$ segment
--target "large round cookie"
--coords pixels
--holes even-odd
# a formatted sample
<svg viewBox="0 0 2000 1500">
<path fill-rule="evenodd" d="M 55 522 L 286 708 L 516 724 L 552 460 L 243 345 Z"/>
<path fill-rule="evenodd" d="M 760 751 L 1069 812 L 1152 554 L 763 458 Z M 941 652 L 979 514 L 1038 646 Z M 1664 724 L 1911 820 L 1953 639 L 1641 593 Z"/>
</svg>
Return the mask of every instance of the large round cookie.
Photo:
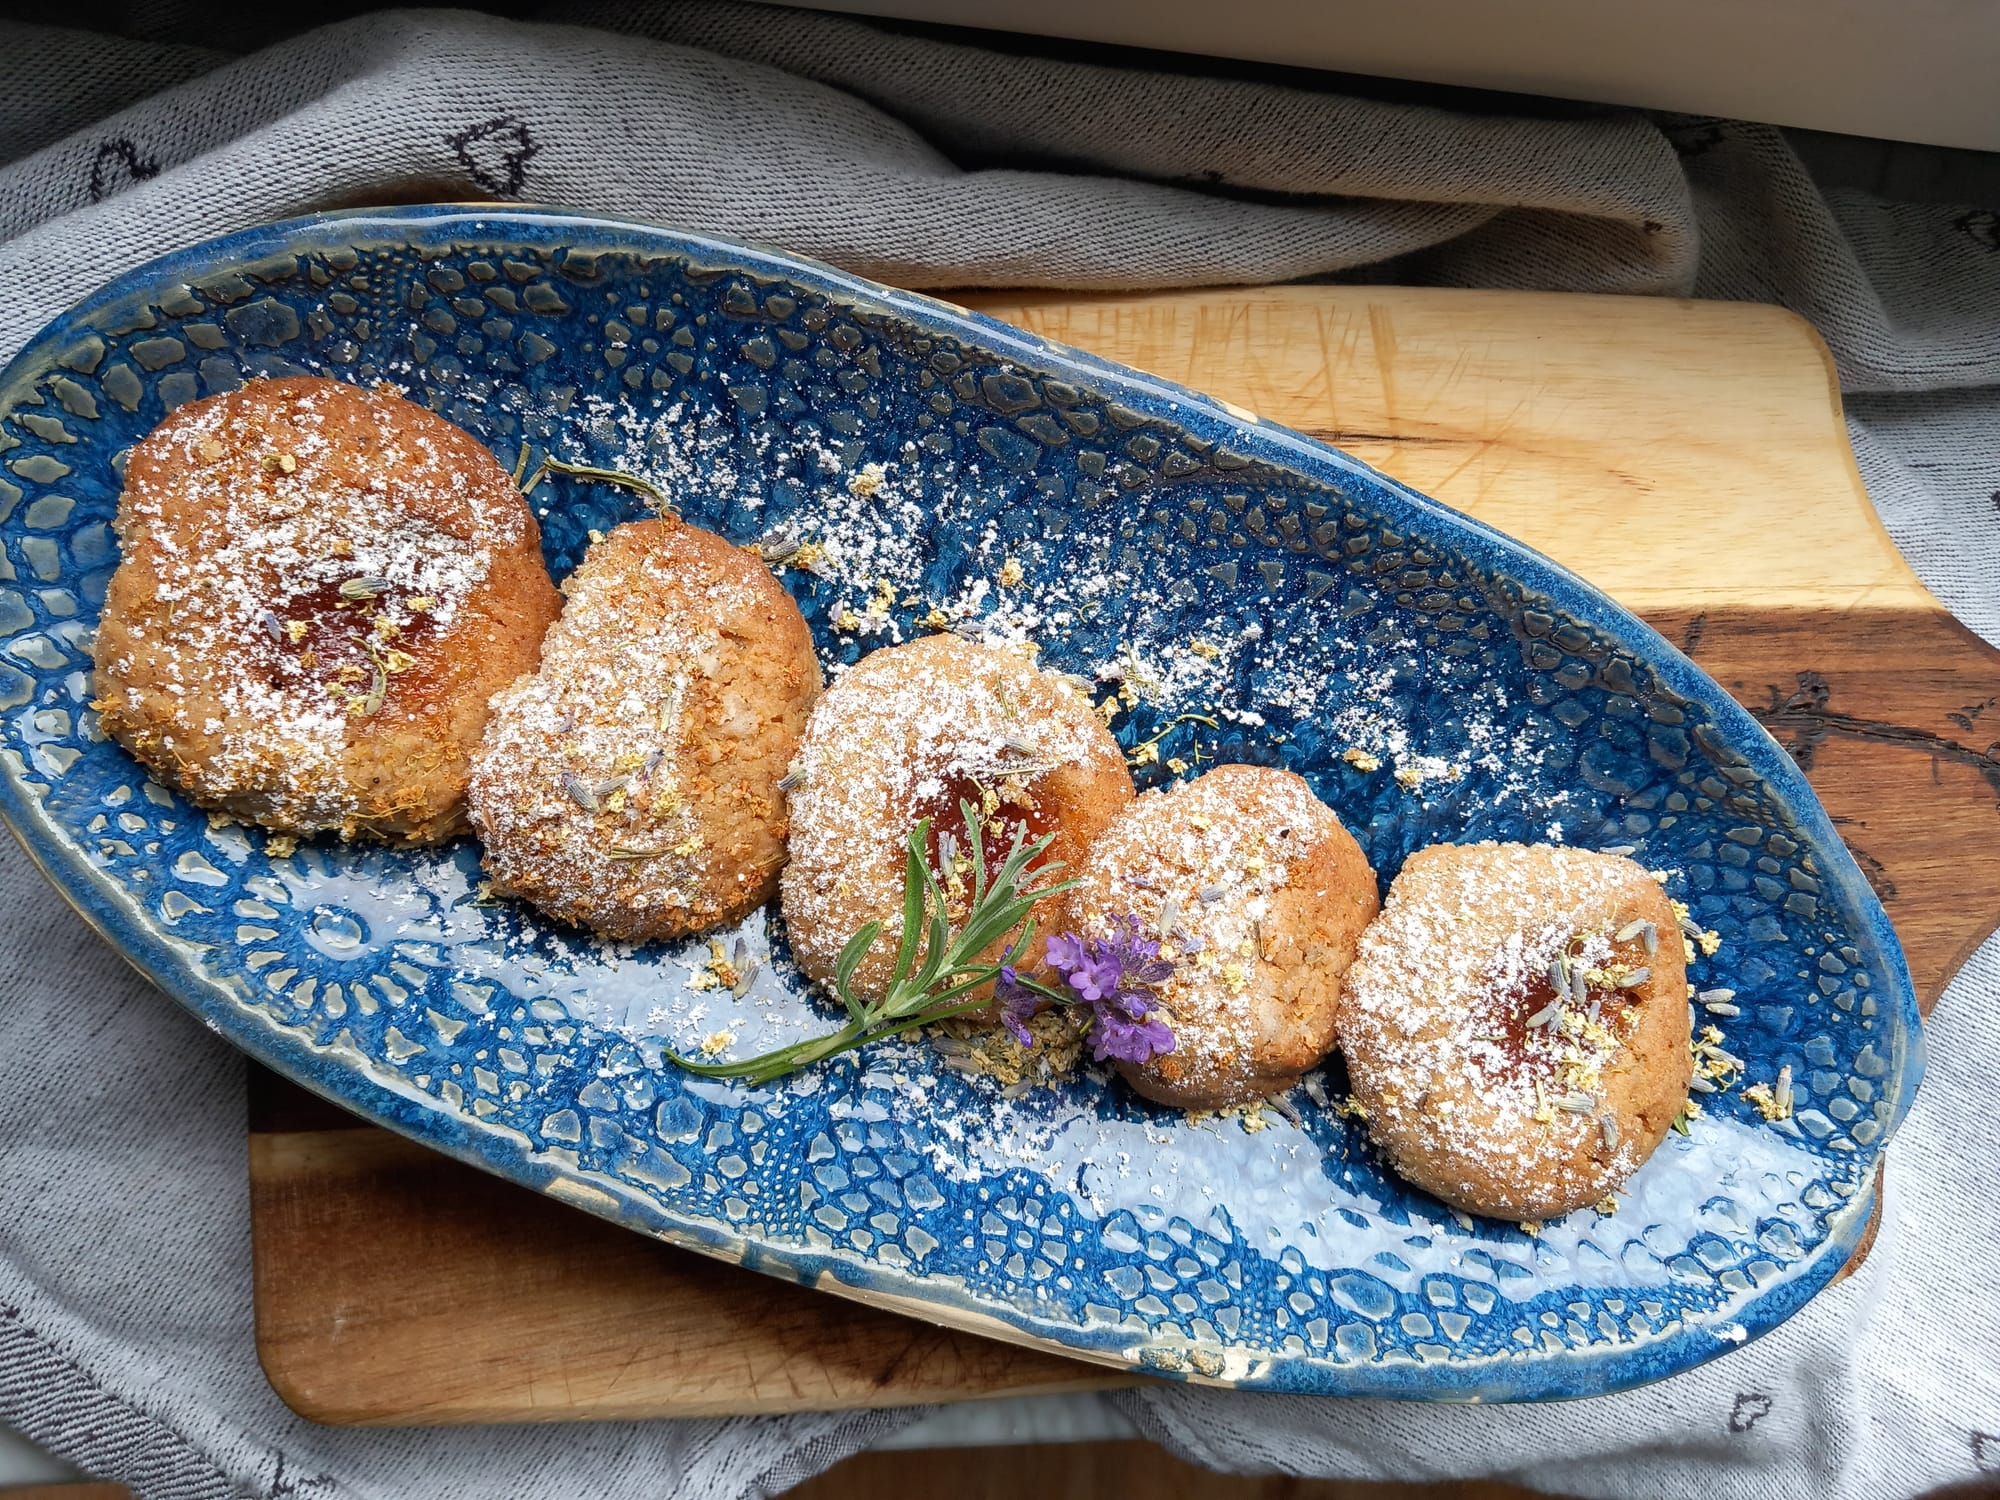
<svg viewBox="0 0 2000 1500">
<path fill-rule="evenodd" d="M 104 727 L 158 775 L 201 804 L 299 835 L 327 831 L 423 844 L 463 831 L 468 761 L 484 727 L 490 694 L 534 665 L 543 633 L 559 609 L 529 509 L 496 460 L 476 440 L 419 405 L 334 381 L 302 377 L 265 380 L 179 408 L 131 452 L 115 523 L 123 558 L 110 583 L 94 650 L 97 708 Z"/>
<path fill-rule="evenodd" d="M 901 933 L 907 840 L 920 819 L 931 818 L 930 855 L 957 918 L 968 884 L 970 842 L 960 804 L 974 803 L 991 864 L 997 864 L 1012 840 L 1054 835 L 1045 860 L 1074 873 L 1098 832 L 1134 794 L 1124 755 L 1083 692 L 1062 676 L 1039 670 L 1026 650 L 984 646 L 942 633 L 871 653 L 835 680 L 812 714 L 796 761 L 789 863 L 782 880 L 782 907 L 795 959 L 810 979 L 830 984 L 842 947 L 865 923 L 878 922 L 883 932 L 851 979 L 856 995 L 874 999 L 886 990 Z M 1060 895 L 1038 902 L 1033 915 L 1043 935 L 1064 924 L 1068 908 Z"/>
<path fill-rule="evenodd" d="M 497 696 L 471 781 L 471 811 L 495 890 L 525 898 L 560 920 L 633 941 L 678 937 L 739 919 L 775 895 L 787 829 L 783 779 L 821 682 L 810 633 L 795 603 L 757 555 L 712 533 L 667 518 L 624 524 L 593 544 L 566 583 L 564 615 L 547 636 L 539 669 Z"/>
<path fill-rule="evenodd" d="M 1377 882 L 1364 853 L 1333 812 L 1292 772 L 1248 766 L 1223 766 L 1164 791 L 1144 793 L 1109 826 L 1094 845 L 1071 902 L 1084 935 L 1105 935 L 1133 915 L 1158 936 L 1175 972 L 1157 988 L 1163 1018 L 1175 1037 L 1172 1051 L 1118 1068 L 1141 1094 L 1189 1110 L 1236 1105 L 1288 1087 L 1325 1057 L 1334 1044 L 1335 1007 L 1360 934 L 1378 909 Z"/>
<path fill-rule="evenodd" d="M 1457 1209 L 1505 1218 L 1539 1221 L 1597 1201 L 1624 1181 L 1659 1143 L 1687 1098 L 1691 1068 L 1684 945 L 1671 904 L 1656 880 L 1629 859 L 1568 848 L 1487 843 L 1426 848 L 1410 856 L 1391 888 L 1380 917 L 1364 934 L 1339 1011 L 1339 1033 L 1353 1092 L 1371 1132 L 1398 1171 Z"/>
</svg>

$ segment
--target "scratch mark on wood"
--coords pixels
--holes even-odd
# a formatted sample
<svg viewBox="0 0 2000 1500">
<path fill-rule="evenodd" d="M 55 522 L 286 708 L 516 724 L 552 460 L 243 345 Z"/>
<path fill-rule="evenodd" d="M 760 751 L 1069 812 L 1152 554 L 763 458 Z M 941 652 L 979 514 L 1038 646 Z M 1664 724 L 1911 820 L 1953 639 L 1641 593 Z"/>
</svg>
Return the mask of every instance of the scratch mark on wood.
<svg viewBox="0 0 2000 1500">
<path fill-rule="evenodd" d="M 1389 309 L 1378 303 L 1370 303 L 1368 312 L 1374 357 L 1382 393 L 1383 410 L 1387 425 L 1397 426 L 1397 397 L 1394 367 L 1398 347 Z"/>
<path fill-rule="evenodd" d="M 1897 886 L 1882 862 L 1862 848 L 1843 838 L 1845 845 L 1879 900 L 1886 905 L 1895 901 L 1899 894 Z"/>
<path fill-rule="evenodd" d="M 1966 705 L 1958 711 L 1948 711 L 1944 717 L 1968 731 L 1973 729 L 1977 720 L 1989 709 L 2000 703 L 2000 696 L 1988 698 L 1982 702 Z"/>
<path fill-rule="evenodd" d="M 1314 426 L 1300 429 L 1321 440 L 1336 446 L 1361 442 L 1393 443 L 1401 447 L 1460 446 L 1471 440 L 1465 438 L 1428 435 L 1414 435 Z"/>
<path fill-rule="evenodd" d="M 1813 670 L 1796 673 L 1797 690 L 1784 696 L 1776 685 L 1767 685 L 1770 706 L 1750 712 L 1783 743 L 1802 770 L 1811 770 L 1818 749 L 1829 737 L 1840 736 L 1888 746 L 1912 749 L 1932 756 L 1934 778 L 1938 761 L 1949 761 L 1973 767 L 2000 798 L 2000 741 L 1980 750 L 1948 740 L 1931 731 L 1842 713 L 1829 708 L 1831 689 L 1823 675 Z"/>
<path fill-rule="evenodd" d="M 878 1389 L 889 1387 L 898 1375 L 919 1353 L 924 1352 L 934 1340 L 930 1331 L 919 1329 L 912 1333 L 906 1342 L 892 1356 L 873 1378 Z"/>
</svg>

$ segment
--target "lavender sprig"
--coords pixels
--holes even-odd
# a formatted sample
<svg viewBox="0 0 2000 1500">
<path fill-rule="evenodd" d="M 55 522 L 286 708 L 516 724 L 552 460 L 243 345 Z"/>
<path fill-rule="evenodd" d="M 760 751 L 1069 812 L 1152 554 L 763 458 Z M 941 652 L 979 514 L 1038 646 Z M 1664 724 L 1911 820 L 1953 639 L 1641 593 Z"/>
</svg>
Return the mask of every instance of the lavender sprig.
<svg viewBox="0 0 2000 1500">
<path fill-rule="evenodd" d="M 526 469 L 530 446 L 523 444 L 514 477 L 517 486 L 525 496 L 529 495 L 551 474 L 604 484 L 633 491 L 647 498 L 658 513 L 669 515 L 676 514 L 674 504 L 659 485 L 641 476 L 620 471 L 568 462 L 546 453 L 531 472 Z"/>
<path fill-rule="evenodd" d="M 1121 921 L 1114 921 L 1107 937 L 1088 937 L 1070 932 L 1050 936 L 1045 947 L 1046 964 L 1062 978 L 1063 990 L 1057 990 L 1005 966 L 996 985 L 1003 1023 L 1024 1047 L 1034 1043 L 1025 1023 L 1044 999 L 1083 1008 L 1094 1059 L 1142 1062 L 1174 1050 L 1174 1033 L 1158 1015 L 1156 987 L 1171 976 L 1175 964 L 1160 957 L 1160 942 L 1147 936 L 1138 916 L 1129 914 Z"/>
<path fill-rule="evenodd" d="M 962 804 L 971 856 L 972 898 L 965 917 L 954 931 L 948 917 L 945 897 L 926 854 L 930 821 L 922 819 L 908 837 L 902 930 L 891 979 L 881 1000 L 869 1002 L 854 995 L 853 976 L 881 934 L 881 923 L 868 922 L 852 936 L 837 959 L 834 991 L 851 1019 L 841 1030 L 737 1062 L 701 1063 L 667 1050 L 666 1058 L 686 1071 L 705 1077 L 738 1078 L 759 1086 L 838 1054 L 986 1006 L 988 998 L 973 993 L 1009 974 L 1036 934 L 1031 909 L 1042 897 L 1071 888 L 1074 880 L 1029 886 L 1030 867 L 1051 845 L 1053 834 L 1025 844 L 1019 830 L 1000 868 L 989 872 L 978 812 L 970 802 Z M 987 952 L 1019 927 L 997 962 L 987 961 Z M 1051 862 L 1032 872 L 1039 878 L 1059 872 L 1062 865 Z"/>
</svg>

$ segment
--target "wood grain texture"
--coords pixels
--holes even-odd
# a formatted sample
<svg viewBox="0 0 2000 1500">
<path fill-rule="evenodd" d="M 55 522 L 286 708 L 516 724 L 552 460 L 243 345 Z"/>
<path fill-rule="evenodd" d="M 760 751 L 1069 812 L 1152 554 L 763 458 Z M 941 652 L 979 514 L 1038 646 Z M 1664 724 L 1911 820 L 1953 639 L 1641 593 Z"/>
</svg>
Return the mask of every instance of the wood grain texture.
<svg viewBox="0 0 2000 1500">
<path fill-rule="evenodd" d="M 1636 612 L 1731 605 L 1768 609 L 1938 608 L 1887 536 L 1864 492 L 1848 446 L 1830 356 L 1808 323 L 1780 309 L 1753 305 L 1551 294 L 1289 287 L 1132 298 L 970 298 L 972 307 L 1052 339 L 1155 373 L 1332 444 L 1561 561 Z"/>
<path fill-rule="evenodd" d="M 1800 759 L 1898 927 L 1926 1010 L 2000 914 L 2000 656 L 1950 619 L 1922 588 L 1884 533 L 1855 473 L 1824 348 L 1800 319 L 1763 307 L 1547 295 L 1354 288 L 1285 288 L 1142 297 L 983 296 L 973 305 L 1046 336 L 1208 391 L 1270 420 L 1322 437 L 1567 563 L 1647 618 L 1721 681 Z M 1121 1383 L 1133 1377 L 902 1318 L 658 1245 L 430 1154 L 282 1091 L 262 1093 L 250 1153 L 260 1354 L 282 1396 L 318 1420 L 389 1424 L 740 1412 L 909 1403 Z"/>
<path fill-rule="evenodd" d="M 733 1414 L 917 1403 L 936 1390 L 1023 1395 L 1128 1383 L 1118 1373 L 868 1308 L 664 1245 L 471 1169 L 384 1130 L 364 1128 L 252 1133 L 250 1147 L 258 1352 L 267 1375 L 285 1403 L 311 1420 L 339 1424 L 430 1424 Z"/>
<path fill-rule="evenodd" d="M 1221 1474 L 1195 1467 L 1146 1442 L 1134 1440 L 987 1448 L 901 1450 L 859 1453 L 786 1493 L 787 1500 L 877 1500 L 892 1495 L 951 1496 L 955 1500 L 1120 1500 L 1124 1497 L 1172 1496 L 1182 1500 L 1561 1500 L 1541 1493 L 1493 1481 L 1383 1482 L 1295 1478 L 1290 1476 Z"/>
<path fill-rule="evenodd" d="M 2000 818 L 2000 656 L 1940 609 L 1896 610 L 1868 607 L 1847 611 L 1649 610 L 1649 622 L 1679 644 L 1751 712 L 1804 769 L 1897 930 L 1923 1011 L 1928 1014 L 1961 964 L 1992 931 L 2000 911 L 2000 863 L 1991 854 Z"/>
</svg>

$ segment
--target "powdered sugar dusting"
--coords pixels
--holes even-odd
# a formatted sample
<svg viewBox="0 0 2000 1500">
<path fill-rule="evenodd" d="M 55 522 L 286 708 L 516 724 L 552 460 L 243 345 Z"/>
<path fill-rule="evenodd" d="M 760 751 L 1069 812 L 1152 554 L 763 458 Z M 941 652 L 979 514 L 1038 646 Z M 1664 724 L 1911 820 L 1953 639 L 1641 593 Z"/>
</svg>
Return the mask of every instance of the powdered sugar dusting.
<svg viewBox="0 0 2000 1500">
<path fill-rule="evenodd" d="M 1358 1093 L 1369 1100 L 1371 1128 L 1389 1140 L 1421 1135 L 1432 1160 L 1478 1162 L 1516 1182 L 1546 1174 L 1568 1182 L 1584 1159 L 1605 1188 L 1625 1178 L 1640 1162 L 1629 1132 L 1604 1128 L 1606 1075 L 1621 1065 L 1642 1004 L 1682 983 L 1679 965 L 1643 951 L 1644 922 L 1627 918 L 1666 902 L 1646 875 L 1627 860 L 1571 849 L 1488 844 L 1422 853 L 1409 861 L 1349 971 L 1341 1032 Z"/>
<path fill-rule="evenodd" d="M 960 795 L 983 803 L 990 837 L 1004 846 L 1011 825 L 1037 830 L 1054 810 L 1041 807 L 1052 776 L 1067 772 L 1124 777 L 1116 748 L 1083 694 L 1060 677 L 1037 670 L 1024 650 L 982 647 L 942 634 L 866 657 L 838 680 L 813 711 L 793 770 L 791 859 L 784 874 L 785 911 L 796 944 L 810 932 L 834 948 L 867 920 L 882 921 L 884 950 L 900 939 L 906 838 L 925 811 L 948 816 Z"/>
<path fill-rule="evenodd" d="M 688 708 L 691 686 L 720 675 L 725 651 L 720 627 L 759 603 L 744 578 L 681 568 L 648 541 L 660 523 L 639 523 L 598 542 L 566 583 L 566 611 L 545 638 L 541 668 L 493 698 L 493 717 L 473 768 L 472 809 L 496 888 L 545 893 L 553 910 L 612 932 L 645 931 L 692 907 L 723 853 L 704 840 L 687 778 L 691 731 Z"/>
<path fill-rule="evenodd" d="M 1131 912 L 1157 934 L 1176 971 L 1158 987 L 1163 1010 L 1176 1039 L 1168 1070 L 1179 1086 L 1206 1093 L 1239 1091 L 1245 1079 L 1272 1072 L 1271 1061 L 1259 1055 L 1273 1027 L 1289 1021 L 1289 1009 L 1277 1001 L 1275 971 L 1268 966 L 1279 942 L 1288 938 L 1298 899 L 1331 904 L 1333 892 L 1295 890 L 1295 872 L 1340 831 L 1335 816 L 1294 775 L 1253 771 L 1218 771 L 1141 798 L 1095 844 L 1077 905 L 1089 931 Z M 1327 1009 L 1318 1020 L 1320 1053 L 1332 1046 L 1331 1015 Z M 1296 898 L 1280 910 L 1281 893 Z"/>
<path fill-rule="evenodd" d="M 205 791 L 264 795 L 273 823 L 302 830 L 345 829 L 357 810 L 340 768 L 352 726 L 395 701 L 396 677 L 421 666 L 488 576 L 494 548 L 519 546 L 527 536 L 527 512 L 492 462 L 423 409 L 327 381 L 261 384 L 181 410 L 150 437 L 133 456 L 117 523 L 128 566 L 147 570 L 164 623 L 154 635 L 135 620 L 129 653 L 100 665 L 100 691 L 114 709 L 137 714 L 150 693 L 175 703 L 178 726 L 161 737 L 166 756 L 199 755 Z M 142 653 L 149 681 L 135 684 Z"/>
<path fill-rule="evenodd" d="M 1219 598 L 1140 531 L 1128 504 L 1044 505 L 1031 481 L 954 447 L 862 431 L 850 436 L 815 424 L 756 421 L 744 413 L 675 396 L 614 402 L 587 396 L 545 424 L 550 452 L 586 450 L 721 518 L 731 535 L 754 536 L 798 596 L 817 605 L 823 658 L 832 671 L 855 652 L 946 629 L 982 643 L 1064 650 L 1083 677 L 1118 693 L 1140 740 L 1184 714 L 1215 722 L 1172 730 L 1153 758 L 1179 773 L 1200 764 L 1217 742 L 1238 735 L 1267 745 L 1299 740 L 1330 748 L 1329 762 L 1350 745 L 1376 754 L 1409 794 L 1440 805 L 1474 799 L 1494 813 L 1522 813 L 1548 828 L 1570 821 L 1570 795 L 1545 776 L 1550 728 L 1521 713 L 1501 678 L 1406 631 L 1388 632 L 1297 594 L 1296 585 L 1260 590 L 1251 572 Z M 1457 712 L 1449 724 L 1411 718 L 1409 685 L 1418 679 L 1450 689 Z M 1174 511 L 1152 510 L 1152 526 L 1175 525 Z"/>
</svg>

